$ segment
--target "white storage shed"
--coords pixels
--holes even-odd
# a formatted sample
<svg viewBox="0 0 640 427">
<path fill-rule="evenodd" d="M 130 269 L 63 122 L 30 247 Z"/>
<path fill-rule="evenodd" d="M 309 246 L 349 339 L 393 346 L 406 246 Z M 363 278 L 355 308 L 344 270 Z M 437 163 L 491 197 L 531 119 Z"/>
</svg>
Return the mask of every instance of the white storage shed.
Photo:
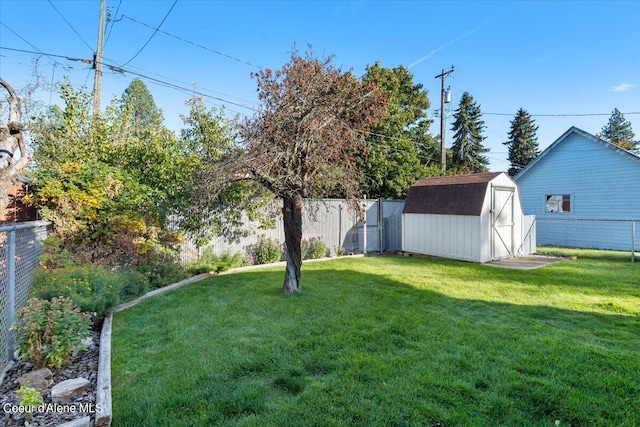
<svg viewBox="0 0 640 427">
<path fill-rule="evenodd" d="M 523 216 L 518 186 L 509 176 L 502 172 L 474 174 L 421 179 L 411 186 L 408 192 L 403 211 L 402 234 L 402 243 L 403 251 L 480 263 L 534 253 L 536 249 L 535 240 L 535 216 Z"/>
</svg>

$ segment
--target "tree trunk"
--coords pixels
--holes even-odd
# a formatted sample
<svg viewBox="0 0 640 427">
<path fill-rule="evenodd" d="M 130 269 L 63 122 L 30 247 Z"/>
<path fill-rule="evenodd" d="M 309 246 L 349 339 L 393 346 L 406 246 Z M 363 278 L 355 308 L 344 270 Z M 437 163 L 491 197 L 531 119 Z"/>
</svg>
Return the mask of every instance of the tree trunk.
<svg viewBox="0 0 640 427">
<path fill-rule="evenodd" d="M 4 87 L 10 95 L 7 99 L 9 106 L 9 120 L 7 125 L 0 125 L 0 216 L 3 215 L 8 203 L 8 188 L 12 184 L 14 179 L 27 167 L 31 159 L 29 152 L 26 150 L 22 134 L 22 127 L 20 123 L 21 114 L 20 107 L 20 100 L 11 86 L 5 81 L 0 78 L 0 86 Z M 21 155 L 19 159 L 15 155 L 18 149 Z"/>
<path fill-rule="evenodd" d="M 286 250 L 286 272 L 282 292 L 286 294 L 297 292 L 300 288 L 300 279 L 302 259 L 301 252 L 302 228 L 302 197 L 298 195 L 293 196 L 285 196 L 283 199 L 283 215 Z"/>
</svg>

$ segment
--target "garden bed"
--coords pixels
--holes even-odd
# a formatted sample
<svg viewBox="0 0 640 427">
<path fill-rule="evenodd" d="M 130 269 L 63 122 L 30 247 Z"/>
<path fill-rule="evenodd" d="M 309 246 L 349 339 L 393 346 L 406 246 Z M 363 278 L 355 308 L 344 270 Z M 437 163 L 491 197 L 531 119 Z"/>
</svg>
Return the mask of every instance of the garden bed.
<svg viewBox="0 0 640 427">
<path fill-rule="evenodd" d="M 0 425 L 8 427 L 17 426 L 25 426 L 27 421 L 30 427 L 52 427 L 87 416 L 91 418 L 91 425 L 95 423 L 96 393 L 98 378 L 98 365 L 100 349 L 100 332 L 99 328 L 92 332 L 92 342 L 89 348 L 72 356 L 69 364 L 60 368 L 50 368 L 52 375 L 52 382 L 43 394 L 44 411 L 35 411 L 31 420 L 26 421 L 25 414 L 18 413 L 19 400 L 15 392 L 20 386 L 17 381 L 21 376 L 33 370 L 33 365 L 29 362 L 21 360 L 15 362 L 6 372 L 0 387 Z M 52 401 L 51 392 L 53 386 L 63 381 L 81 377 L 90 381 L 91 386 L 72 401 L 63 405 L 54 406 Z"/>
</svg>

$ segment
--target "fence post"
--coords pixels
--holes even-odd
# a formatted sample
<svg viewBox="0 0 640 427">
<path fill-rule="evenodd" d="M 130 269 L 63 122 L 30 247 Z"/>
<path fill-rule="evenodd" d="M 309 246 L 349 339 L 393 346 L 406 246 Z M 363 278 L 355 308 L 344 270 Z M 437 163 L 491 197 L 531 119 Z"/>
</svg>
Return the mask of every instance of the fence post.
<svg viewBox="0 0 640 427">
<path fill-rule="evenodd" d="M 15 318 L 16 272 L 15 265 L 16 259 L 15 255 L 16 239 L 15 235 L 16 231 L 15 227 L 14 227 L 8 231 L 7 262 L 8 291 L 7 302 L 7 325 L 9 328 L 7 331 L 7 360 L 11 361 L 14 360 L 13 354 L 14 338 L 14 333 L 10 329 L 11 325 L 13 325 Z"/>
<path fill-rule="evenodd" d="M 363 250 L 363 254 L 366 255 L 367 253 L 367 203 L 366 205 L 367 198 L 365 194 L 364 199 L 364 205 L 363 224 L 363 228 L 364 232 L 363 237 L 363 246 L 364 246 Z"/>
<path fill-rule="evenodd" d="M 635 262 L 635 221 L 631 221 L 631 262 Z"/>
<path fill-rule="evenodd" d="M 383 206 L 384 200 L 381 196 L 378 200 L 378 234 L 379 248 L 379 252 L 382 253 L 384 249 L 383 250 L 384 228 L 384 217 Z"/>
</svg>

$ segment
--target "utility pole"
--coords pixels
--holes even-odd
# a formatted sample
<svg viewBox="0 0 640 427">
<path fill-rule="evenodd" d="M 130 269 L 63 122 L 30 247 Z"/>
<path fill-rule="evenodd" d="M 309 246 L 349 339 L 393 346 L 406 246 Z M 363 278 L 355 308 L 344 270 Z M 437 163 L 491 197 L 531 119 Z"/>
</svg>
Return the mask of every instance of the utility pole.
<svg viewBox="0 0 640 427">
<path fill-rule="evenodd" d="M 93 67 L 95 70 L 93 97 L 93 110 L 94 116 L 98 114 L 100 110 L 101 83 L 103 64 L 103 51 L 106 15 L 106 0 L 101 0 L 100 9 L 99 21 L 98 38 L 97 49 L 94 55 Z"/>
<path fill-rule="evenodd" d="M 446 76 L 450 75 L 454 70 L 453 64 L 450 69 L 446 71 L 443 69 L 441 73 L 434 78 L 441 78 L 441 113 L 440 111 L 441 121 L 440 119 L 441 124 L 440 129 L 441 127 L 441 162 L 442 172 L 446 172 L 446 158 L 445 135 L 445 107 L 444 107 L 446 99 L 445 98 L 445 84 L 444 84 Z"/>
</svg>

